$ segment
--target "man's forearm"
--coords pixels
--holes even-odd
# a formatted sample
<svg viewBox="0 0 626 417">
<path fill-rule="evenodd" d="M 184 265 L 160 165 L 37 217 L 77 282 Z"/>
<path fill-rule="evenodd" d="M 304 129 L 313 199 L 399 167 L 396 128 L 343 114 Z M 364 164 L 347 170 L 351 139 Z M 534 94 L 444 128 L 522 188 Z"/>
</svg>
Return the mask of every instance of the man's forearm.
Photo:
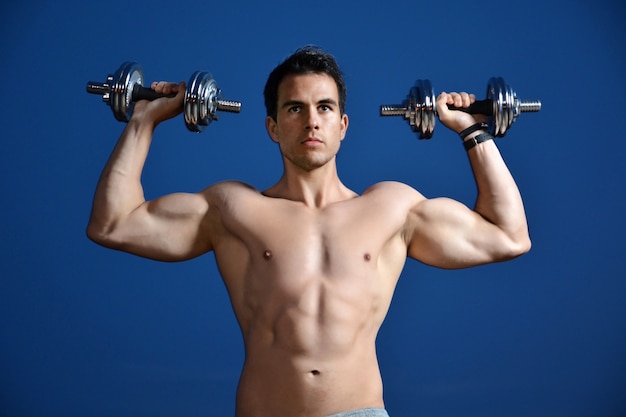
<svg viewBox="0 0 626 417">
<path fill-rule="evenodd" d="M 109 159 L 102 173 L 95 192 L 90 221 L 87 233 L 93 240 L 102 235 L 106 235 L 117 222 L 126 215 L 131 212 L 145 201 L 141 181 L 141 175 L 151 142 L 154 127 L 152 123 L 131 119 L 124 130 Z"/>
<path fill-rule="evenodd" d="M 475 211 L 502 230 L 514 242 L 525 245 L 529 244 L 528 231 L 525 212 L 520 192 L 511 174 L 493 140 L 479 144 L 468 150 L 468 153 L 478 188 L 478 195 L 475 207 Z"/>
</svg>

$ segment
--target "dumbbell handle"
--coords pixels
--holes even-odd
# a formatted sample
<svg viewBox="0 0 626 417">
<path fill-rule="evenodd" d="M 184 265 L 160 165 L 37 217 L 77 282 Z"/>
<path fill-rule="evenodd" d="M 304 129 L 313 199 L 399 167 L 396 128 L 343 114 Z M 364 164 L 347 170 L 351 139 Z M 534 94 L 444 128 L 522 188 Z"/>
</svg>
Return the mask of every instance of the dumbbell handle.
<svg viewBox="0 0 626 417">
<path fill-rule="evenodd" d="M 459 108 L 452 106 L 447 106 L 451 110 L 459 110 L 471 114 L 479 114 L 491 116 L 494 110 L 492 100 L 488 99 L 476 101 L 466 108 Z M 541 107 L 541 102 L 538 100 L 519 100 L 515 103 L 520 107 L 517 109 L 519 113 L 534 112 L 540 111 Z"/>
<path fill-rule="evenodd" d="M 468 107 L 457 107 L 449 105 L 447 107 L 451 110 L 459 110 L 466 113 L 472 114 L 493 115 L 493 109 L 492 100 L 484 100 L 476 101 Z"/>
<path fill-rule="evenodd" d="M 141 100 L 147 100 L 152 101 L 161 98 L 166 97 L 170 98 L 176 96 L 176 94 L 172 94 L 166 95 L 155 92 L 152 88 L 136 85 L 133 87 L 131 100 L 134 102 L 137 102 Z"/>
<path fill-rule="evenodd" d="M 489 98 L 484 100 L 476 101 L 466 108 L 462 108 L 449 105 L 447 107 L 451 110 L 458 110 L 470 114 L 480 114 L 489 116 L 493 115 L 493 102 Z M 381 106 L 381 116 L 401 116 L 405 114 L 407 110 L 406 104 L 400 105 L 387 105 Z M 541 108 L 541 102 L 538 100 L 519 100 L 519 113 L 532 112 L 538 112 Z"/>
<path fill-rule="evenodd" d="M 152 101 L 164 97 L 175 97 L 175 94 L 166 95 L 160 94 L 156 92 L 151 88 L 145 87 L 139 85 L 135 85 L 132 90 L 132 94 L 131 101 L 136 102 L 142 100 L 147 100 Z M 87 92 L 91 94 L 97 94 L 103 96 L 110 93 L 111 87 L 107 84 L 100 83 L 96 82 L 88 82 L 87 85 Z"/>
<path fill-rule="evenodd" d="M 147 100 L 152 101 L 164 97 L 171 98 L 176 96 L 176 94 L 172 94 L 166 95 L 155 92 L 153 89 L 146 87 L 136 85 L 133 89 L 132 96 L 132 101 L 136 102 L 140 100 Z M 215 99 L 214 103 L 215 103 L 217 110 L 222 111 L 233 113 L 239 113 L 241 110 L 241 102 L 219 99 Z"/>
</svg>

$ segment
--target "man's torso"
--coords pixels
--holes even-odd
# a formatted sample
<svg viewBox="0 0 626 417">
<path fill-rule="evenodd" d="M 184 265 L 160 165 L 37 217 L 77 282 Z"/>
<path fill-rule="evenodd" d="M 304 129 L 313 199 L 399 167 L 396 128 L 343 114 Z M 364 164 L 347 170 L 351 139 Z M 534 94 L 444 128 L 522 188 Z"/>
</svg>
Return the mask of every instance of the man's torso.
<svg viewBox="0 0 626 417">
<path fill-rule="evenodd" d="M 229 207 L 218 207 L 220 229 L 214 244 L 215 255 L 243 334 L 246 347 L 246 358 L 238 393 L 238 416 L 265 415 L 299 415 L 302 409 L 310 410 L 312 415 L 325 415 L 357 408 L 382 406 L 382 385 L 375 352 L 376 335 L 389 307 L 395 286 L 406 259 L 407 245 L 404 233 L 408 211 L 422 197 L 409 187 L 399 183 L 380 183 L 360 196 L 319 208 L 310 208 L 300 202 L 268 197 L 242 184 L 222 184 Z M 410 198 L 397 198 L 399 192 Z"/>
</svg>

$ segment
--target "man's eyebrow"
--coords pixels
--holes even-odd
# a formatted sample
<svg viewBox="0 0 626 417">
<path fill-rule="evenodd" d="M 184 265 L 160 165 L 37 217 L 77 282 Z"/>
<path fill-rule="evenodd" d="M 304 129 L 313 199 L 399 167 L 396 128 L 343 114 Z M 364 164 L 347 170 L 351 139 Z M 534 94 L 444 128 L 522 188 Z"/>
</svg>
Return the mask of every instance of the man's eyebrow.
<svg viewBox="0 0 626 417">
<path fill-rule="evenodd" d="M 304 103 L 300 101 L 294 100 L 288 100 L 282 104 L 281 108 L 284 108 L 296 105 L 303 105 Z"/>
<path fill-rule="evenodd" d="M 327 98 L 318 101 L 318 104 L 329 104 L 336 105 L 338 104 L 337 101 L 331 98 Z"/>
<path fill-rule="evenodd" d="M 284 108 L 296 105 L 301 105 L 305 104 L 301 101 L 295 100 L 288 100 L 282 104 L 281 108 Z M 316 103 L 319 104 L 325 104 L 338 105 L 337 101 L 331 98 L 324 98 L 326 99 L 321 99 Z"/>
</svg>

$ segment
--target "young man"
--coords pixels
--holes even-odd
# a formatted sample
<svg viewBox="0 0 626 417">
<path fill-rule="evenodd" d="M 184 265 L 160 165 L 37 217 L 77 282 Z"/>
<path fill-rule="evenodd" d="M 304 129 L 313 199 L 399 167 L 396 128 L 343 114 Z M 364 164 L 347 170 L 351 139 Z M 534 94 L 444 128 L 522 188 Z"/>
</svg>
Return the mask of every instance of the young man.
<svg viewBox="0 0 626 417">
<path fill-rule="evenodd" d="M 384 416 L 383 389 L 375 349 L 376 335 L 387 312 L 407 255 L 424 263 L 443 268 L 460 268 L 515 258 L 529 250 L 530 244 L 522 201 L 516 185 L 491 139 L 467 149 L 478 187 L 478 197 L 474 210 L 448 198 L 427 199 L 408 185 L 395 182 L 377 183 L 360 195 L 345 187 L 337 175 L 336 156 L 349 124 L 345 111 L 345 86 L 334 58 L 317 48 L 301 48 L 273 71 L 264 90 L 267 109 L 266 128 L 272 140 L 280 146 L 285 172 L 276 184 L 263 192 L 235 181 L 215 184 L 196 194 L 171 194 L 149 202 L 144 199 L 140 177 L 156 125 L 181 113 L 185 84 L 153 83 L 153 90 L 164 94 L 177 93 L 175 97 L 137 103 L 132 116 L 103 172 L 95 194 L 88 236 L 101 245 L 146 257 L 166 261 L 182 261 L 213 251 L 245 340 L 245 361 L 238 389 L 236 411 L 237 417 L 322 416 Z M 458 133 L 477 123 L 481 117 L 447 109 L 447 103 L 466 108 L 476 99 L 466 93 L 442 93 L 436 101 L 441 122 Z M 471 143 L 485 131 L 477 130 L 464 137 Z"/>
</svg>

